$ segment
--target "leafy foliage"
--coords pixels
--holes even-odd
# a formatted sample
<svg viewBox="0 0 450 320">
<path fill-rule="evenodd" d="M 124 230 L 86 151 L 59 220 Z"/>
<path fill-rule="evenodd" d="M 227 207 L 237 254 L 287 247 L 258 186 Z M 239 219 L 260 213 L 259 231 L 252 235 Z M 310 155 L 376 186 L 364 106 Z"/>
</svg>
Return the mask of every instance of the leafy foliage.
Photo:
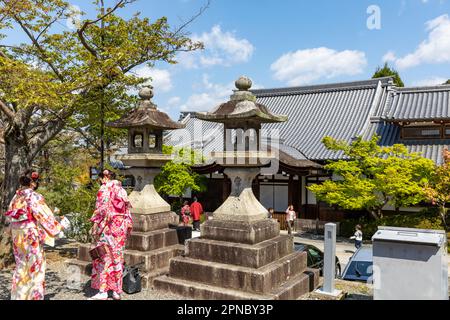
<svg viewBox="0 0 450 320">
<path fill-rule="evenodd" d="M 188 189 L 190 189 L 194 192 L 204 192 L 206 189 L 206 178 L 202 175 L 197 174 L 192 170 L 191 165 L 198 162 L 195 161 L 202 157 L 190 149 L 176 149 L 166 146 L 163 151 L 167 154 L 171 154 L 175 155 L 175 159 L 163 166 L 161 173 L 155 178 L 155 186 L 158 192 L 168 196 L 171 195 L 182 198 Z"/>
<path fill-rule="evenodd" d="M 397 208 L 406 206 L 415 205 L 426 199 L 423 188 L 430 180 L 435 164 L 430 160 L 422 157 L 416 153 L 409 153 L 404 145 L 396 145 L 388 147 L 382 147 L 378 145 L 379 137 L 375 135 L 368 141 L 358 138 L 350 144 L 346 142 L 336 140 L 330 137 L 324 138 L 323 142 L 328 149 L 338 152 L 342 152 L 347 159 L 330 163 L 325 168 L 333 173 L 338 179 L 326 181 L 322 184 L 317 184 L 309 187 L 319 200 L 347 210 L 368 210 L 376 218 L 382 217 L 382 209 L 385 205 L 389 204 Z"/>
<path fill-rule="evenodd" d="M 372 236 L 377 232 L 379 226 L 401 227 L 406 228 L 428 229 L 439 230 L 444 230 L 444 225 L 436 209 L 427 209 L 419 213 L 404 213 L 396 215 L 389 215 L 377 220 L 371 220 L 364 217 L 357 219 L 349 219 L 341 222 L 340 228 L 342 236 L 349 237 L 353 235 L 355 226 L 359 224 L 362 228 L 364 239 L 371 240 Z"/>
<path fill-rule="evenodd" d="M 447 148 L 443 151 L 444 164 L 437 167 L 433 174 L 429 184 L 426 185 L 425 189 L 425 194 L 427 198 L 431 203 L 439 208 L 439 213 L 446 230 L 448 229 L 447 222 L 448 209 L 447 206 L 450 201 L 450 154 Z"/>
<path fill-rule="evenodd" d="M 386 62 L 385 64 L 382 68 L 380 67 L 377 68 L 372 78 L 374 79 L 379 78 L 391 76 L 394 78 L 394 83 L 399 87 L 404 87 L 404 84 L 398 72 L 390 67 Z"/>
</svg>

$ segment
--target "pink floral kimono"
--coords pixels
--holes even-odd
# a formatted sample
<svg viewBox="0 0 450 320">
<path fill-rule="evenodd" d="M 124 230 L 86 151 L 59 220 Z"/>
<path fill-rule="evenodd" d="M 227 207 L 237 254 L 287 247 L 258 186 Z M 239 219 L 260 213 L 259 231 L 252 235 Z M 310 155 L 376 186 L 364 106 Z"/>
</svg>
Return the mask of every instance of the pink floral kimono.
<svg viewBox="0 0 450 320">
<path fill-rule="evenodd" d="M 98 240 L 95 245 L 107 244 L 110 252 L 101 259 L 97 259 L 93 261 L 92 280 L 91 284 L 92 288 L 104 292 L 113 291 L 118 294 L 122 293 L 124 258 L 124 252 L 127 238 L 132 229 L 132 219 L 129 208 L 129 201 L 126 192 L 119 181 L 114 180 L 102 185 L 97 195 L 96 209 L 91 221 L 98 224 Z M 123 212 L 119 212 L 113 204 L 120 199 L 126 204 Z"/>
<path fill-rule="evenodd" d="M 11 300 L 43 300 L 45 293 L 45 276 L 46 264 L 43 247 L 46 239 L 55 237 L 62 229 L 61 225 L 56 221 L 52 212 L 46 204 L 43 196 L 29 188 L 28 189 L 18 190 L 15 196 L 11 202 L 6 216 L 11 220 L 13 247 L 16 265 L 15 271 L 13 277 L 11 295 Z"/>
</svg>

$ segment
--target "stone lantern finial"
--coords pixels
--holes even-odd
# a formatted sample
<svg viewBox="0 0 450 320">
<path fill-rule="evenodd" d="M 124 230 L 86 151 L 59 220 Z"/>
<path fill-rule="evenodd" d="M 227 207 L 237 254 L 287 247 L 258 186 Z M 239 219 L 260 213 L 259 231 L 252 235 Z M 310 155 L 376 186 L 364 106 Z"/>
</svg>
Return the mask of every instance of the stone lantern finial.
<svg viewBox="0 0 450 320">
<path fill-rule="evenodd" d="M 256 96 L 252 95 L 254 94 L 249 91 L 251 89 L 252 85 L 253 84 L 251 79 L 245 76 L 241 76 L 240 78 L 235 81 L 235 85 L 238 90 L 234 92 L 234 94 L 230 97 L 231 101 L 250 101 L 255 102 L 256 100 Z"/>
<path fill-rule="evenodd" d="M 154 96 L 153 90 L 153 86 L 149 85 L 146 85 L 142 87 L 139 92 L 139 96 L 142 100 L 147 101 L 151 100 Z"/>
<path fill-rule="evenodd" d="M 235 83 L 236 88 L 240 91 L 247 91 L 252 87 L 252 83 L 253 84 L 251 79 L 245 76 L 241 76 Z"/>
<path fill-rule="evenodd" d="M 156 105 L 150 100 L 154 97 L 153 86 L 150 85 L 146 85 L 141 88 L 139 92 L 139 98 L 140 96 L 141 100 L 139 103 L 139 108 L 143 109 L 141 108 L 157 109 Z"/>
</svg>

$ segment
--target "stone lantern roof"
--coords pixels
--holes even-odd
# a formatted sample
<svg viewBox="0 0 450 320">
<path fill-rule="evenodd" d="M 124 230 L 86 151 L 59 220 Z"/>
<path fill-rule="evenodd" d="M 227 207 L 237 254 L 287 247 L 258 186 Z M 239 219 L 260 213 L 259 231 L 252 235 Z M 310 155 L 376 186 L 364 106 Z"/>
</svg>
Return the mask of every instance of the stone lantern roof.
<svg viewBox="0 0 450 320">
<path fill-rule="evenodd" d="M 256 97 L 250 90 L 252 86 L 252 80 L 243 76 L 238 79 L 235 83 L 237 90 L 231 97 L 229 101 L 218 106 L 214 111 L 205 113 L 196 113 L 196 118 L 207 121 L 228 124 L 244 121 L 250 121 L 258 123 L 276 123 L 285 122 L 288 120 L 287 116 L 272 114 L 267 107 L 256 102 Z"/>
<path fill-rule="evenodd" d="M 165 113 L 158 110 L 156 105 L 150 100 L 154 97 L 153 91 L 153 87 L 149 86 L 145 86 L 140 90 L 139 95 L 142 100 L 138 103 L 138 107 L 117 121 L 108 123 L 108 127 L 119 128 L 146 127 L 159 130 L 173 130 L 185 128 L 185 125 L 174 121 Z"/>
</svg>

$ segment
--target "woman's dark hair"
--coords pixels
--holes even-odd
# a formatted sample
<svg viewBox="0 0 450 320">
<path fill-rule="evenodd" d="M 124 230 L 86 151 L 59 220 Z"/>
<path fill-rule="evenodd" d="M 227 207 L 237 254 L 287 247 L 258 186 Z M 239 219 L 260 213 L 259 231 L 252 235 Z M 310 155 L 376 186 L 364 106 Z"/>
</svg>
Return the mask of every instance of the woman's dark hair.
<svg viewBox="0 0 450 320">
<path fill-rule="evenodd" d="M 99 174 L 100 179 L 101 178 L 104 178 L 106 176 L 108 177 L 112 180 L 116 179 L 116 173 L 110 170 L 105 170 Z"/>
<path fill-rule="evenodd" d="M 39 184 L 39 174 L 36 172 L 31 171 L 33 170 L 27 170 L 19 179 L 19 184 L 24 187 L 30 187 L 33 182 L 36 184 L 35 190 L 38 188 Z"/>
<path fill-rule="evenodd" d="M 189 202 L 188 201 L 184 201 L 184 205 L 183 203 L 184 206 L 189 205 Z"/>
</svg>

